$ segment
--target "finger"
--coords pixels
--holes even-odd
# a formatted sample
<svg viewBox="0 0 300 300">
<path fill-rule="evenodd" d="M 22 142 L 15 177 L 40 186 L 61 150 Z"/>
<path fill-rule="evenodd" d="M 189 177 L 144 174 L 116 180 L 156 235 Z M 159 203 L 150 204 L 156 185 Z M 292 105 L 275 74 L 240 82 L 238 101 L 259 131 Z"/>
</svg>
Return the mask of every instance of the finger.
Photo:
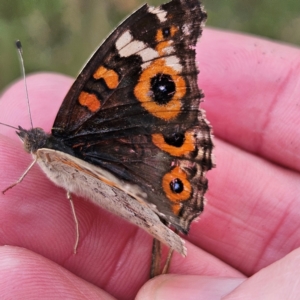
<svg viewBox="0 0 300 300">
<path fill-rule="evenodd" d="M 300 285 L 298 279 L 300 275 L 299 265 L 300 261 L 300 250 L 297 249 L 279 261 L 263 269 L 240 285 L 226 297 L 224 299 L 228 300 L 233 299 L 242 299 L 246 300 L 255 299 L 259 300 L 270 299 L 274 300 L 278 299 L 299 299 Z"/>
<path fill-rule="evenodd" d="M 183 257 L 179 254 L 175 252 L 173 255 L 171 262 L 170 271 L 169 273 L 179 274 L 196 275 L 204 275 L 222 277 L 231 277 L 242 278 L 245 276 L 240 272 L 212 254 L 207 252 L 196 246 L 187 241 L 186 240 L 186 244 L 188 251 L 188 255 L 185 257 Z"/>
<path fill-rule="evenodd" d="M 222 299 L 240 285 L 245 279 L 241 278 L 229 278 L 223 277 L 223 278 L 187 275 L 162 275 L 146 283 L 139 292 L 135 300 L 165 299 L 181 300 L 182 299 L 200 299 L 215 300 Z"/>
<path fill-rule="evenodd" d="M 205 92 L 205 101 L 203 106 L 212 125 L 214 133 L 217 137 L 255 154 L 294 170 L 300 170 L 300 155 L 298 150 L 300 146 L 300 139 L 296 138 L 300 135 L 300 107 L 299 103 L 300 91 L 300 49 L 280 44 L 254 37 L 214 30 L 205 29 L 198 47 L 198 56 L 200 72 L 199 85 Z"/>
<path fill-rule="evenodd" d="M 0 281 L 1 297 L 4 299 L 58 299 L 82 299 L 83 295 L 87 299 L 96 299 L 111 300 L 116 299 L 107 293 L 95 286 L 74 275 L 60 266 L 39 255 L 25 249 L 3 245 L 0 249 Z"/>
<path fill-rule="evenodd" d="M 217 158 L 217 167 L 208 173 L 209 189 L 207 196 L 208 201 L 199 221 L 192 224 L 188 239 L 194 244 L 219 258 L 228 264 L 245 274 L 250 275 L 284 256 L 296 248 L 300 246 L 300 233 L 298 229 L 300 225 L 299 210 L 300 178 L 299 174 L 289 170 L 284 170 L 279 166 L 274 165 L 256 156 L 223 142 L 216 140 L 215 154 Z"/>
</svg>

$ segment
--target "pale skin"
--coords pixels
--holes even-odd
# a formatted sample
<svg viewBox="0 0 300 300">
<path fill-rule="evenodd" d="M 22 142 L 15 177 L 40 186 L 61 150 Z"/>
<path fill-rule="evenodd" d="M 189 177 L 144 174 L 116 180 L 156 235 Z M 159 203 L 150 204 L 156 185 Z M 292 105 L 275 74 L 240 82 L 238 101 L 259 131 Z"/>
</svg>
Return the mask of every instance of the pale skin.
<svg viewBox="0 0 300 300">
<path fill-rule="evenodd" d="M 0 243 L 7 246 L 0 247 L 0 289 L 2 298 L 31 298 L 42 296 L 50 298 L 95 299 L 212 299 L 299 299 L 300 253 L 300 209 L 300 48 L 278 44 L 258 38 L 206 29 L 198 47 L 198 58 L 201 71 L 198 84 L 205 91 L 206 99 L 202 106 L 206 111 L 215 133 L 215 153 L 217 167 L 208 173 L 209 182 L 208 201 L 200 220 L 192 225 L 187 241 L 188 256 L 184 258 L 175 253 L 169 272 L 177 275 L 164 275 L 149 281 L 151 237 L 137 228 L 78 197 L 73 196 L 81 234 L 77 255 L 72 254 L 75 237 L 74 224 L 69 203 L 63 190 L 54 186 L 36 165 L 20 184 L 0 197 Z M 38 74 L 27 77 L 34 126 L 50 130 L 59 106 L 73 79 L 57 74 Z M 31 157 L 23 151 L 22 145 L 13 129 L 2 126 L 0 140 L 0 190 L 4 189 L 15 181 L 31 162 Z M 1 97 L 0 121 L 15 126 L 30 127 L 24 94 L 23 82 L 17 82 L 8 88 Z"/>
</svg>

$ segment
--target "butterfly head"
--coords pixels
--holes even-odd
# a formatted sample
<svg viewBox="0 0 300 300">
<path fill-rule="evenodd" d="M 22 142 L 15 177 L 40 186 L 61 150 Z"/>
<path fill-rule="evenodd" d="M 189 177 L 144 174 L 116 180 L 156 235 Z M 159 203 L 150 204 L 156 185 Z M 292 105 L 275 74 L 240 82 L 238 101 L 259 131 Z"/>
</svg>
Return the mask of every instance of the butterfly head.
<svg viewBox="0 0 300 300">
<path fill-rule="evenodd" d="M 43 129 L 39 128 L 35 128 L 28 130 L 23 129 L 20 125 L 18 128 L 19 131 L 16 132 L 24 144 L 24 148 L 26 152 L 31 153 L 36 153 L 37 150 L 44 147 L 47 141 L 49 136 Z"/>
</svg>

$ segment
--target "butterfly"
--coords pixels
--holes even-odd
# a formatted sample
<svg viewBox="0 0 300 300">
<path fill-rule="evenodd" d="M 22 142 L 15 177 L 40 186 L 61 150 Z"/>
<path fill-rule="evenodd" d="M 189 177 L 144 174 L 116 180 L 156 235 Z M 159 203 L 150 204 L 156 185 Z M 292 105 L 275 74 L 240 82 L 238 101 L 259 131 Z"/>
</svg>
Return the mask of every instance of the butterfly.
<svg viewBox="0 0 300 300">
<path fill-rule="evenodd" d="M 204 112 L 199 107 L 203 94 L 198 88 L 195 46 L 201 34 L 207 14 L 198 0 L 173 0 L 158 7 L 143 6 L 120 24 L 96 51 L 78 76 L 64 99 L 55 120 L 50 134 L 39 128 L 24 129 L 19 125 L 17 133 L 23 142 L 25 151 L 32 154 L 34 161 L 55 184 L 65 189 L 69 198 L 74 194 L 85 197 L 94 203 L 142 228 L 158 240 L 181 254 L 186 255 L 185 243 L 176 232 L 188 234 L 191 222 L 204 210 L 204 195 L 207 189 L 206 172 L 213 167 L 212 154 L 213 147 L 211 129 Z"/>
</svg>

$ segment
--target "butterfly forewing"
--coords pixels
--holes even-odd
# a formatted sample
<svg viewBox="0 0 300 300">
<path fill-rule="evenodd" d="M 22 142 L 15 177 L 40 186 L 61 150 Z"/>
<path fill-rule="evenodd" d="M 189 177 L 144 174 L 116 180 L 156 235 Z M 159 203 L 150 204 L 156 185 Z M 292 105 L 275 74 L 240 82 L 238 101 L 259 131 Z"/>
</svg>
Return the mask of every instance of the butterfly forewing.
<svg viewBox="0 0 300 300">
<path fill-rule="evenodd" d="M 207 15 L 197 0 L 174 0 L 159 7 L 142 6 L 117 28 L 98 49 L 84 68 L 69 91 L 57 115 L 51 134 L 70 149 L 76 157 L 110 172 L 126 183 L 137 184 L 145 193 L 145 201 L 154 204 L 152 208 L 167 224 L 172 225 L 181 232 L 187 233 L 191 222 L 203 209 L 203 197 L 207 187 L 205 172 L 212 167 L 211 154 L 212 147 L 211 130 L 199 105 L 203 96 L 198 87 L 197 78 L 198 71 L 195 60 L 195 48 Z"/>
</svg>

